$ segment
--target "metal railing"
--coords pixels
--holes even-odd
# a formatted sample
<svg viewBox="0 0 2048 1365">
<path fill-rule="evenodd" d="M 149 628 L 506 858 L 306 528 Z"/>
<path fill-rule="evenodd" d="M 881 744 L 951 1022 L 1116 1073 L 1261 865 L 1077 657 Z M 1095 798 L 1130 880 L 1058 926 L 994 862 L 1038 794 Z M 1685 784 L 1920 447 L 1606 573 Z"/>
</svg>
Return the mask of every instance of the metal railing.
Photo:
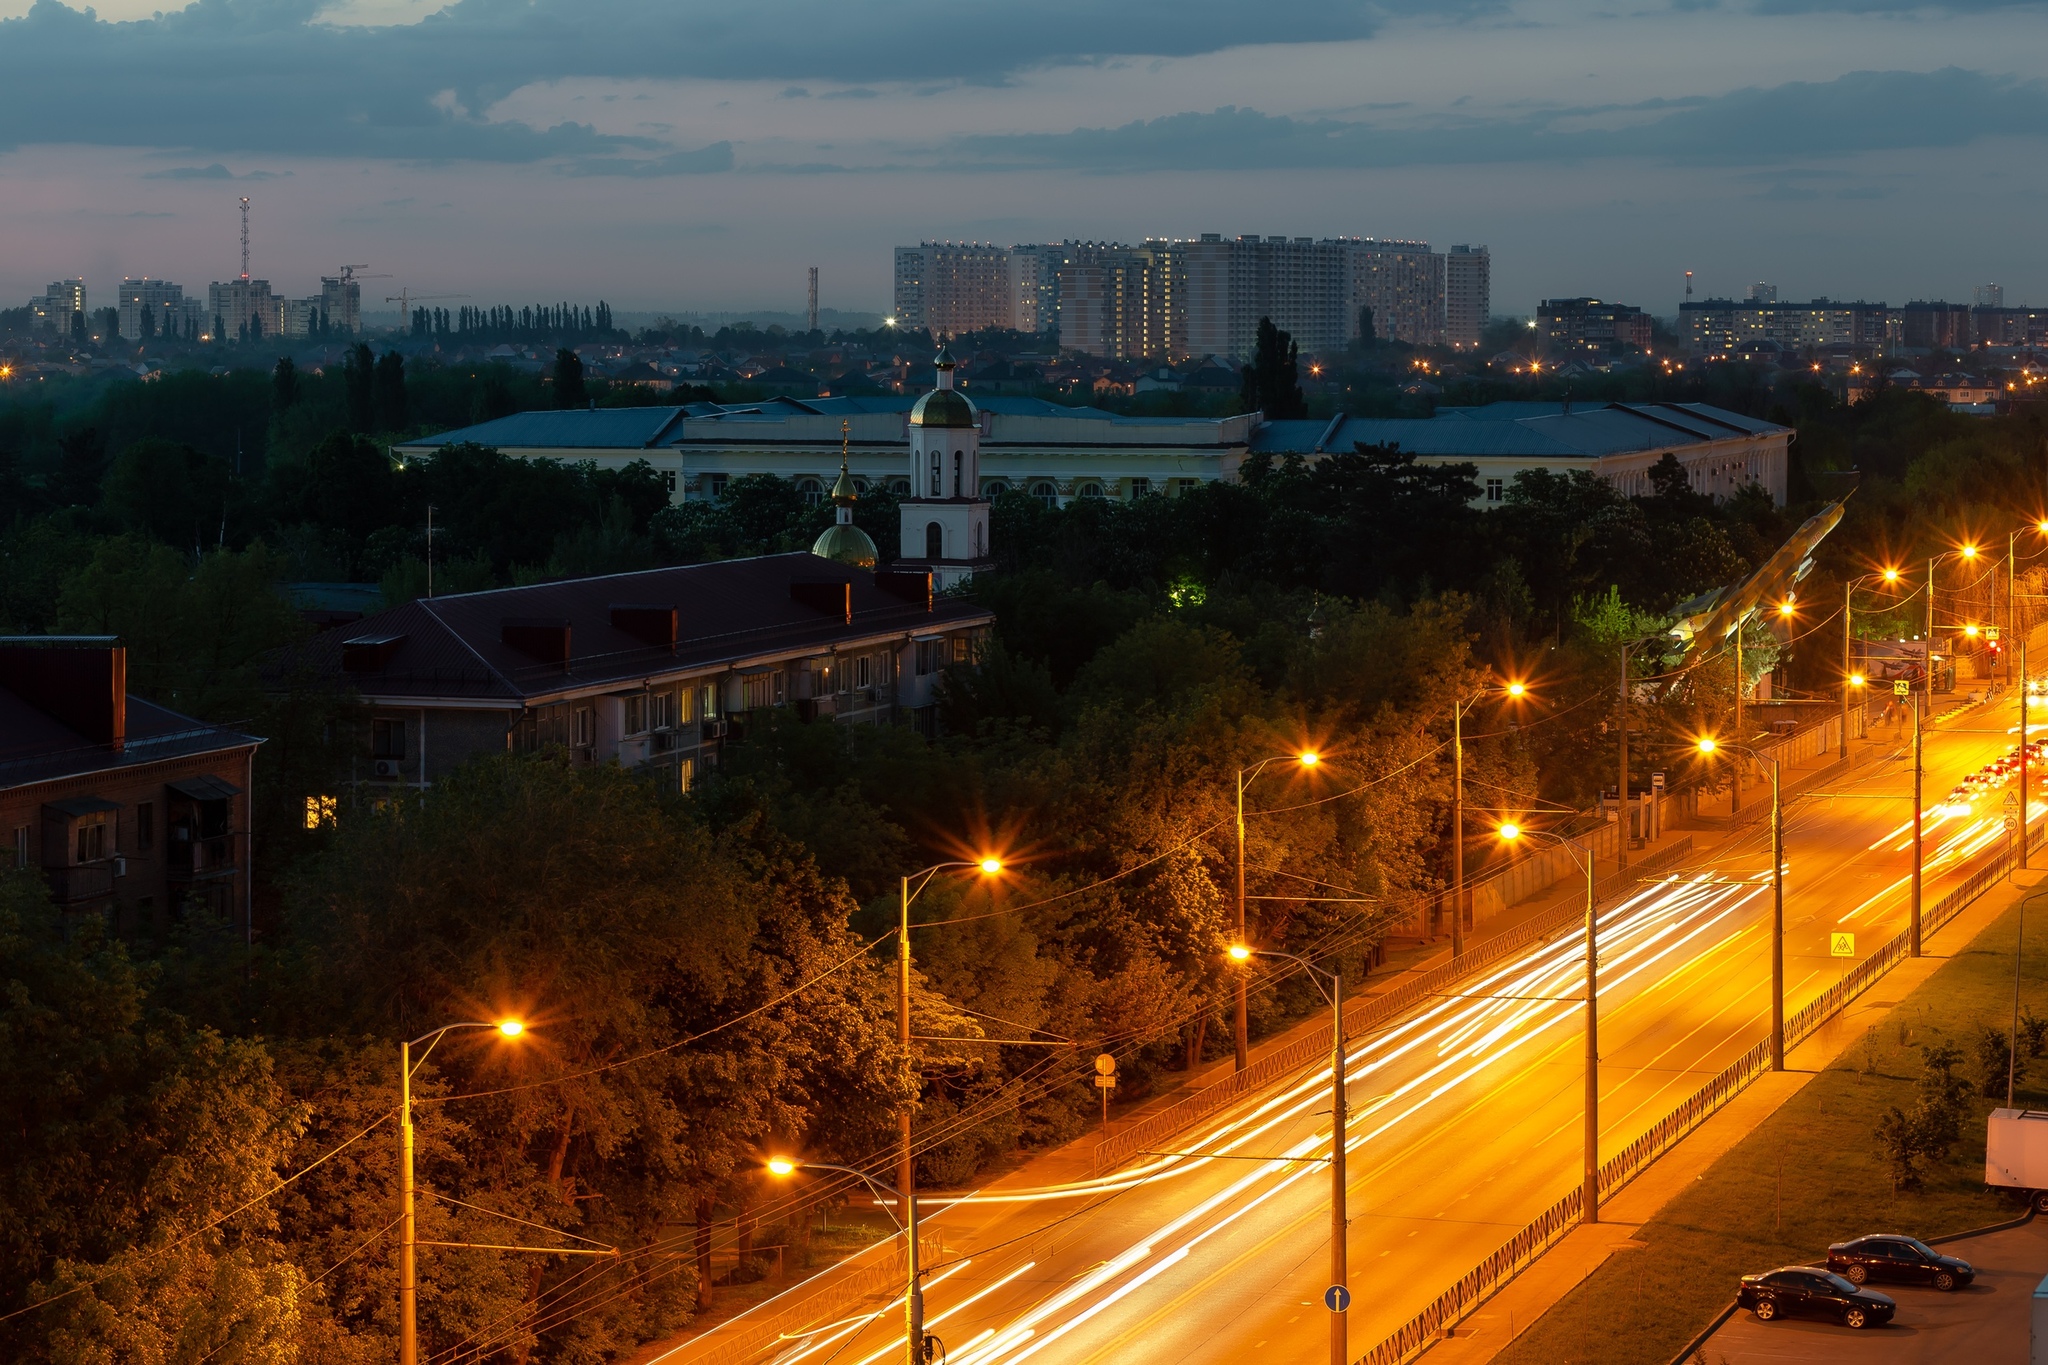
<svg viewBox="0 0 2048 1365">
<path fill-rule="evenodd" d="M 1095 1170 L 1102 1174 L 1135 1154 L 1156 1149 L 1165 1141 L 1231 1103 L 1306 1066 L 1327 1061 L 1331 1046 L 1330 1028 L 1326 1025 L 1255 1061 L 1241 1070 L 1134 1124 L 1096 1146 Z M 1565 903 L 1508 932 L 1482 941 L 1457 960 L 1418 975 L 1385 992 L 1364 999 L 1345 1015 L 1346 1038 L 1356 1039 L 1383 1028 L 1396 1017 L 1464 977 L 1583 921 L 1583 905 Z M 1627 869 L 1596 881 L 1596 904 L 1682 862 L 1692 854 L 1692 838 L 1688 835 Z"/>
<path fill-rule="evenodd" d="M 799 1296 L 802 1285 L 716 1326 L 676 1354 L 691 1365 L 741 1365 L 780 1342 L 832 1324 L 850 1315 L 848 1311 L 879 1294 L 901 1294 L 906 1272 L 902 1233 L 849 1257 L 830 1272 L 830 1282 Z M 927 1233 L 920 1238 L 921 1266 L 935 1265 L 945 1253 L 940 1237 Z M 701 1342 L 707 1347 L 701 1352 L 690 1349 Z"/>
<path fill-rule="evenodd" d="M 1574 1188 L 1364 1356 L 1359 1365 L 1401 1365 L 1427 1349 L 1472 1309 L 1578 1223 L 1583 1191 Z M 1602 1199 L 1626 1183 L 1769 1068 L 1769 1040 L 1758 1043 L 1616 1155 L 1601 1164 L 1598 1178 Z M 1806 1039 L 1907 955 L 1911 930 L 1899 934 L 1786 1020 L 1785 1033 L 1788 1048 Z M 1935 932 L 2010 871 L 2016 860 L 2010 850 L 2001 851 L 1923 913 L 1923 935 Z M 2048 841 L 2048 827 L 2029 832 L 2030 851 Z"/>
</svg>

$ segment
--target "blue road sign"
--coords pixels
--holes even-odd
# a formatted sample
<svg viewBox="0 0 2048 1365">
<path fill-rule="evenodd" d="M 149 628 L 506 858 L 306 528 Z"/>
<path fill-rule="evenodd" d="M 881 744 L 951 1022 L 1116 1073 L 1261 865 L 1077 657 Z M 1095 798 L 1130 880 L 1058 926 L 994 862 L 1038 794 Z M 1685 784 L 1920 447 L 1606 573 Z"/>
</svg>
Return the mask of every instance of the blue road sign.
<svg viewBox="0 0 2048 1365">
<path fill-rule="evenodd" d="M 1328 1309 L 1333 1312 L 1343 1312 L 1348 1310 L 1352 1297 L 1348 1288 L 1342 1285 L 1333 1285 L 1326 1290 L 1324 1301 Z"/>
</svg>

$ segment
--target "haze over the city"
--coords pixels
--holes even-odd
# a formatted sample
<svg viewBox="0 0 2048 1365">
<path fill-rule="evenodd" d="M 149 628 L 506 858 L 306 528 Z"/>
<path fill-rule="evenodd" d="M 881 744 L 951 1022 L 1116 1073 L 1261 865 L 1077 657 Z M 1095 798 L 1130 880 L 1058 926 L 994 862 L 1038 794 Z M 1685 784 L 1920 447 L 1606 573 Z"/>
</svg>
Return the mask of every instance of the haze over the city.
<svg viewBox="0 0 2048 1365">
<path fill-rule="evenodd" d="M 1 297 L 24 296 L 56 277 L 163 276 L 197 287 L 237 272 L 238 197 L 252 198 L 252 273 L 295 286 L 358 261 L 419 292 L 606 298 L 621 309 L 801 309 L 807 265 L 820 266 L 825 308 L 887 311 L 891 245 L 929 237 L 1015 241 L 1250 233 L 1394 235 L 1492 246 L 1496 313 L 1528 312 L 1540 297 L 1590 293 L 1672 313 L 1690 268 L 1703 296 L 1769 278 L 1791 297 L 1968 298 L 1971 285 L 1998 279 L 2014 302 L 2044 297 L 2037 251 L 2048 19 L 2039 6 L 1783 0 L 1752 4 L 1388 3 L 961 6 L 925 3 L 701 5 L 401 0 L 211 0 L 174 12 L 123 0 L 89 11 L 0 0 Z"/>
</svg>

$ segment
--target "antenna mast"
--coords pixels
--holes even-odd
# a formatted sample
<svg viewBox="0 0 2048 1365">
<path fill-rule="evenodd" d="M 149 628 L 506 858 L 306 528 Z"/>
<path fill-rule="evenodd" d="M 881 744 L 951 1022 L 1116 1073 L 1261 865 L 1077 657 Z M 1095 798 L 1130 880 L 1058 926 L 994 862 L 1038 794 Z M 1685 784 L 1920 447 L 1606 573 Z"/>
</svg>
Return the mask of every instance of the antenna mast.
<svg viewBox="0 0 2048 1365">
<path fill-rule="evenodd" d="M 240 198 L 241 228 L 241 279 L 245 281 L 249 279 L 249 221 L 250 199 L 245 196 Z"/>
<path fill-rule="evenodd" d="M 819 268 L 813 265 L 808 272 L 808 330 L 814 332 L 818 330 L 818 286 Z"/>
</svg>

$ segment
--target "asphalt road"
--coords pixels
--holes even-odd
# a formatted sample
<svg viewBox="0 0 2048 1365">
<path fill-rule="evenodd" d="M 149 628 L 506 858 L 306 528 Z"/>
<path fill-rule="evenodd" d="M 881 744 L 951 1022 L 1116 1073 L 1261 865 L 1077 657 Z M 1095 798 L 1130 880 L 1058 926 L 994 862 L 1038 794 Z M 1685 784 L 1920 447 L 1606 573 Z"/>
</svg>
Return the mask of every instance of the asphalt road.
<svg viewBox="0 0 2048 1365">
<path fill-rule="evenodd" d="M 1024 1360 L 1190 1362 L 1328 1359 L 1328 1068 L 1270 1090 L 1178 1140 L 1193 1157 L 1152 1157 L 1107 1178 L 1027 1188 L 1030 1171 L 927 1214 L 963 1259 L 939 1267 L 927 1284 L 927 1323 L 948 1345 L 948 1365 L 1016 1365 Z M 1582 953 L 1576 934 L 1491 971 L 1378 1035 L 1354 1041 L 1349 1055 L 1350 1351 L 1354 1360 L 1578 1182 L 1582 1173 Z M 1618 1150 L 1767 1033 L 1768 1022 L 1769 832 L 1760 824 L 1685 873 L 1601 914 L 1602 1155 Z M 1864 956 L 1905 925 L 1911 766 L 1887 761 L 1794 808 L 1787 821 L 1787 1015 L 1839 977 L 1853 961 L 1829 956 L 1830 933 L 1852 931 Z M 1930 810 L 1926 901 L 1930 906 L 1970 857 L 2003 841 L 2001 789 L 1965 808 Z M 878 1365 L 903 1351 L 899 1310 L 843 1323 L 789 1344 L 774 1359 L 787 1365 Z M 1927 739 L 1927 805 L 2013 743 L 1992 719 L 1977 712 Z"/>
</svg>

